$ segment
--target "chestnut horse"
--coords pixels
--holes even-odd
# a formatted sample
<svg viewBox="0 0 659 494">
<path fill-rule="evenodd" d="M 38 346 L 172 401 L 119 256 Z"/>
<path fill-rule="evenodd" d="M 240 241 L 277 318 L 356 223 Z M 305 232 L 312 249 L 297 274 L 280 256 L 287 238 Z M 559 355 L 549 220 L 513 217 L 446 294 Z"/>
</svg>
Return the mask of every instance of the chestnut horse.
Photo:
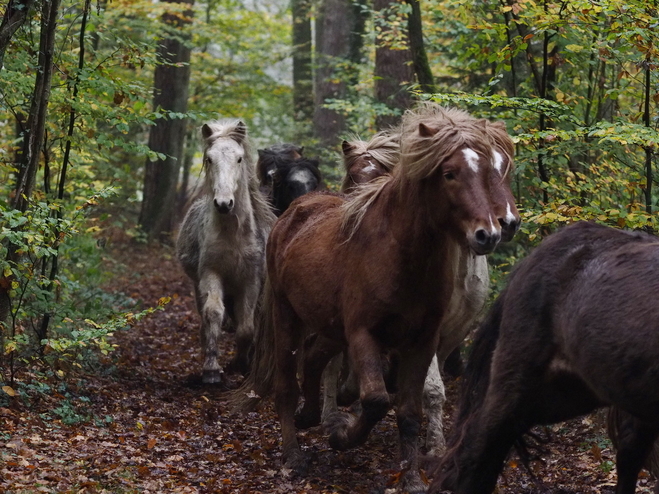
<svg viewBox="0 0 659 494">
<path fill-rule="evenodd" d="M 224 119 L 203 124 L 201 131 L 204 147 L 203 165 L 205 174 L 204 187 L 199 198 L 192 204 L 182 223 L 177 241 L 177 256 L 185 272 L 193 281 L 197 308 L 201 318 L 201 340 L 203 356 L 203 369 L 202 382 L 207 383 L 221 383 L 222 371 L 218 361 L 219 336 L 229 316 L 236 327 L 237 352 L 232 367 L 245 373 L 249 366 L 248 358 L 254 332 L 254 314 L 261 291 L 265 270 L 265 246 L 267 237 L 275 218 L 259 189 L 254 163 L 251 157 L 245 123 L 236 119 Z"/>
<path fill-rule="evenodd" d="M 274 226 L 267 244 L 267 277 L 264 295 L 265 324 L 257 333 L 254 367 L 239 393 L 247 401 L 256 395 L 265 396 L 274 383 L 275 405 L 282 428 L 284 467 L 304 473 L 308 464 L 297 443 L 294 415 L 299 395 L 297 378 L 298 358 L 303 353 L 304 388 L 318 393 L 320 376 L 329 359 L 346 349 L 359 380 L 361 408 L 359 415 L 335 414 L 329 441 L 333 448 L 343 450 L 363 444 L 374 425 L 388 412 L 390 404 L 381 366 L 382 351 L 394 350 L 399 354 L 397 412 L 403 470 L 400 486 L 408 492 L 424 492 L 426 487 L 419 474 L 417 437 L 421 426 L 422 392 L 427 371 L 438 345 L 440 322 L 449 304 L 455 281 L 455 251 L 466 245 L 478 255 L 490 253 L 500 241 L 501 229 L 490 199 L 491 175 L 499 173 L 493 164 L 496 145 L 488 131 L 488 124 L 461 111 L 427 104 L 403 116 L 400 160 L 392 173 L 366 185 L 352 196 L 314 193 L 298 198 Z M 323 345 L 311 345 L 312 352 L 299 352 L 306 337 L 323 341 Z"/>
<path fill-rule="evenodd" d="M 516 267 L 475 337 L 464 378 L 456 424 L 449 440 L 449 451 L 443 459 L 430 491 L 434 493 L 447 490 L 460 494 L 485 494 L 493 492 L 506 457 L 514 444 L 523 449 L 523 436 L 533 425 L 554 423 L 587 413 L 599 407 L 613 405 L 624 411 L 619 428 L 617 460 L 618 480 L 615 494 L 634 494 L 638 475 L 659 433 L 659 298 L 659 238 L 643 233 L 623 231 L 581 221 L 565 228 L 549 237 Z"/>
<path fill-rule="evenodd" d="M 486 257 L 474 255 L 468 247 L 457 250 L 455 287 L 447 312 L 440 325 L 440 340 L 436 358 L 432 362 L 427 374 L 423 395 L 424 409 L 428 420 L 426 446 L 429 456 L 439 456 L 444 453 L 445 445 L 443 430 L 443 405 L 445 401 L 445 389 L 439 369 L 453 353 L 460 353 L 459 345 L 474 326 L 483 309 L 488 292 L 489 276 Z M 378 133 L 368 141 L 343 141 L 343 150 L 346 173 L 342 186 L 342 190 L 354 190 L 360 185 L 392 171 L 400 154 L 399 133 L 392 131 Z M 498 169 L 490 188 L 491 200 L 499 221 L 509 240 L 519 226 L 520 221 L 509 186 L 512 163 L 513 143 L 501 124 L 487 124 L 498 149 L 493 152 L 494 166 Z M 337 384 L 342 362 L 341 356 L 336 356 L 328 365 L 324 376 L 322 418 L 323 424 L 331 414 L 338 411 L 337 402 L 339 395 Z M 305 405 L 295 419 L 298 426 L 316 425 L 318 412 L 313 408 L 317 405 L 312 397 L 304 396 Z M 341 393 L 343 397 L 355 388 L 354 394 L 358 393 L 354 373 L 350 372 Z"/>
</svg>

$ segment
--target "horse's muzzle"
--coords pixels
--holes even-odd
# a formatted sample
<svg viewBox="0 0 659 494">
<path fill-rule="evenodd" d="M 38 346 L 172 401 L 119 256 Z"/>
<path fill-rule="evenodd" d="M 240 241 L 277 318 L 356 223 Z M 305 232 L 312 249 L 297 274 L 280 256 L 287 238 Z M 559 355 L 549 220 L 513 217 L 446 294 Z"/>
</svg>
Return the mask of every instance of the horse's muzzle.
<svg viewBox="0 0 659 494">
<path fill-rule="evenodd" d="M 478 255 L 484 255 L 492 252 L 498 244 L 501 239 L 501 232 L 491 232 L 481 228 L 475 232 L 469 243 L 473 251 Z"/>
<path fill-rule="evenodd" d="M 234 201 L 235 200 L 231 199 L 227 201 L 218 201 L 216 198 L 214 201 L 214 205 L 217 211 L 221 214 L 227 214 L 231 213 L 234 207 Z"/>
</svg>

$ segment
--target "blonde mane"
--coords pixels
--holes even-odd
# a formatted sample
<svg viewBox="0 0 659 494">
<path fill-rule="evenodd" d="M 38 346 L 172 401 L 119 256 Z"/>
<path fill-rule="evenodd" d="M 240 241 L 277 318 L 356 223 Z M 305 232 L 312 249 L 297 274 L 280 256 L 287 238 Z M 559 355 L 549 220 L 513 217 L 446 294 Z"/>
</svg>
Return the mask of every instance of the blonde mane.
<svg viewBox="0 0 659 494">
<path fill-rule="evenodd" d="M 513 143 L 506 131 L 503 122 L 491 122 L 485 119 L 477 119 L 465 111 L 454 108 L 448 108 L 429 102 L 423 102 L 415 110 L 407 110 L 395 135 L 400 136 L 400 155 L 391 175 L 387 175 L 362 186 L 348 197 L 342 208 L 341 232 L 348 242 L 358 229 L 369 207 L 376 199 L 386 184 L 393 181 L 396 188 L 404 181 L 418 182 L 434 174 L 448 158 L 460 148 L 466 146 L 485 158 L 488 163 L 492 162 L 494 149 L 505 154 L 509 158 L 506 173 L 512 166 Z M 423 136 L 419 130 L 423 125 L 429 131 Z"/>
</svg>

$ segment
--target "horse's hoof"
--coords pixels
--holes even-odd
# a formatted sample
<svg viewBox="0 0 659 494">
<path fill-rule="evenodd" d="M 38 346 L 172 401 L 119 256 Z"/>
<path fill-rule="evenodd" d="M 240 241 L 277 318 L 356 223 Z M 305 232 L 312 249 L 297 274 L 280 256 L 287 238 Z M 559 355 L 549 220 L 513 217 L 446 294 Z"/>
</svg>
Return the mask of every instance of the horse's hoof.
<svg viewBox="0 0 659 494">
<path fill-rule="evenodd" d="M 296 450 L 291 453 L 285 456 L 282 460 L 284 469 L 290 470 L 294 475 L 301 476 L 306 476 L 309 466 L 309 460 L 300 450 Z"/>
<path fill-rule="evenodd" d="M 320 413 L 317 411 L 306 411 L 303 407 L 300 411 L 296 412 L 295 417 L 295 424 L 296 428 L 302 430 L 311 428 L 316 426 L 320 424 Z"/>
<path fill-rule="evenodd" d="M 323 425 L 329 433 L 329 443 L 331 448 L 340 451 L 348 449 L 353 446 L 348 434 L 348 430 L 357 420 L 353 415 L 343 412 L 338 412 L 331 414 Z"/>
<path fill-rule="evenodd" d="M 222 383 L 222 374 L 220 370 L 204 370 L 202 376 L 202 383 L 207 384 L 218 384 Z"/>
</svg>

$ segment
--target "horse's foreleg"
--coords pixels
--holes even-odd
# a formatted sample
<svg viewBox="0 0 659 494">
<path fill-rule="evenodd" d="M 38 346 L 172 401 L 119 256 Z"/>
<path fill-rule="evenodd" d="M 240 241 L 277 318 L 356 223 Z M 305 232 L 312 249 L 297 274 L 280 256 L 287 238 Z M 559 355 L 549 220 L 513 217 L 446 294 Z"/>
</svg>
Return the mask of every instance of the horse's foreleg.
<svg viewBox="0 0 659 494">
<path fill-rule="evenodd" d="M 323 404 L 321 418 L 322 423 L 324 424 L 329 416 L 334 413 L 338 412 L 338 391 L 339 381 L 343 360 L 343 354 L 342 353 L 333 357 L 327 365 L 323 374 Z"/>
<path fill-rule="evenodd" d="M 348 413 L 336 413 L 328 417 L 326 426 L 330 433 L 329 443 L 334 449 L 343 450 L 360 445 L 366 440 L 370 431 L 376 423 L 385 416 L 390 407 L 389 396 L 384 382 L 380 346 L 365 327 L 349 337 L 349 353 L 352 366 L 357 375 L 359 384 L 362 409 L 361 413 L 356 417 Z"/>
<path fill-rule="evenodd" d="M 443 429 L 443 406 L 446 400 L 444 384 L 440 375 L 437 356 L 434 354 L 426 376 L 423 389 L 423 406 L 428 422 L 426 440 L 426 447 L 430 456 L 440 457 L 445 453 L 446 445 Z"/>
<path fill-rule="evenodd" d="M 320 385 L 323 372 L 328 362 L 341 350 L 341 346 L 335 342 L 319 335 L 314 340 L 310 348 L 305 349 L 304 356 L 304 362 L 302 392 L 303 393 L 304 403 L 302 407 L 296 415 L 296 425 L 298 428 L 305 429 L 319 424 L 321 420 L 320 399 Z"/>
<path fill-rule="evenodd" d="M 197 304 L 199 309 L 202 321 L 201 328 L 201 338 L 203 358 L 203 368 L 202 381 L 209 384 L 222 382 L 221 369 L 218 361 L 219 341 L 225 309 L 223 301 L 223 290 L 220 278 L 215 273 L 205 273 L 200 280 L 198 290 Z"/>
<path fill-rule="evenodd" d="M 300 448 L 297 440 L 294 416 L 299 396 L 299 389 L 297 379 L 297 355 L 299 336 L 296 326 L 300 322 L 287 302 L 275 298 L 273 306 L 273 326 L 275 333 L 275 373 L 274 377 L 275 407 L 281 425 L 282 441 L 282 462 L 284 467 L 292 470 L 301 475 L 306 474 L 308 463 Z"/>
<path fill-rule="evenodd" d="M 425 492 L 427 487 L 420 477 L 418 458 L 418 438 L 421 427 L 422 415 L 422 396 L 427 379 L 430 363 L 434 365 L 434 371 L 439 378 L 439 373 L 434 347 L 429 341 L 428 344 L 416 346 L 413 350 L 408 350 L 400 355 L 398 378 L 399 390 L 397 394 L 397 420 L 400 442 L 400 454 L 404 472 L 401 481 L 401 492 L 418 493 Z M 441 428 L 441 414 L 439 424 L 439 433 L 443 444 L 443 432 Z"/>
<path fill-rule="evenodd" d="M 616 466 L 618 474 L 618 479 L 615 494 L 634 494 L 638 475 L 653 447 L 656 439 L 659 435 L 659 426 L 645 423 L 626 413 L 621 413 L 622 420 L 619 426 L 618 449 L 616 457 Z"/>
<path fill-rule="evenodd" d="M 236 354 L 230 365 L 232 370 L 245 374 L 250 370 L 250 358 L 253 347 L 255 310 L 258 302 L 260 287 L 258 282 L 254 282 L 245 287 L 244 290 L 235 297 Z"/>
</svg>

